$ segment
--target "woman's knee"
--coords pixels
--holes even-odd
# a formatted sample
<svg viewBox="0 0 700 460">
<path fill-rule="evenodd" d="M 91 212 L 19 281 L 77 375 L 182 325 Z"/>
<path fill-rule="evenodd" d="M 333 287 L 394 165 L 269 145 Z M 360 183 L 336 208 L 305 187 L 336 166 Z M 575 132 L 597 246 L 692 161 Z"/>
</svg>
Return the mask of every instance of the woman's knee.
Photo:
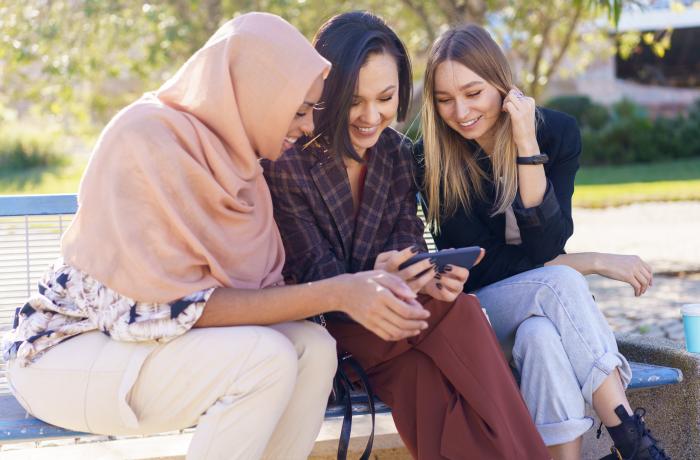
<svg viewBox="0 0 700 460">
<path fill-rule="evenodd" d="M 311 323 L 305 327 L 307 333 L 303 337 L 304 347 L 304 351 L 299 357 L 299 366 L 312 367 L 314 372 L 318 373 L 319 379 L 323 374 L 332 379 L 335 374 L 337 366 L 337 352 L 335 339 L 330 335 L 326 329 L 314 323 Z"/>
<path fill-rule="evenodd" d="M 547 317 L 535 316 L 527 319 L 520 324 L 516 331 L 513 353 L 514 357 L 522 357 L 529 353 L 533 353 L 544 356 L 547 350 L 551 350 L 555 347 L 562 347 L 561 337 L 555 326 Z"/>
<path fill-rule="evenodd" d="M 569 289 L 585 290 L 587 294 L 589 289 L 585 277 L 578 271 L 566 265 L 556 265 L 554 266 L 549 266 L 539 269 L 544 276 L 545 274 L 545 283 L 556 290 Z"/>
<path fill-rule="evenodd" d="M 290 340 L 279 332 L 271 328 L 262 326 L 238 326 L 236 327 L 208 328 L 188 332 L 188 334 L 195 333 L 201 333 L 203 339 L 197 341 L 207 354 L 216 349 L 217 359 L 223 363 L 230 363 L 232 372 L 239 373 L 242 359 L 246 363 L 246 367 L 262 369 L 264 367 L 269 375 L 274 375 L 276 379 L 289 380 L 292 385 L 297 373 L 297 356 L 294 346 Z M 248 350 L 244 357 L 241 350 Z"/>
<path fill-rule="evenodd" d="M 337 363 L 336 341 L 324 327 L 309 321 L 298 321 L 272 326 L 290 340 L 294 347 L 298 362 L 299 372 L 312 372 L 320 379 L 325 375 L 330 379 L 335 374 Z"/>
<path fill-rule="evenodd" d="M 452 312 L 457 311 L 458 313 L 470 315 L 481 316 L 483 315 L 483 309 L 481 304 L 479 300 L 476 295 L 463 293 L 458 295 L 452 307 Z"/>
</svg>

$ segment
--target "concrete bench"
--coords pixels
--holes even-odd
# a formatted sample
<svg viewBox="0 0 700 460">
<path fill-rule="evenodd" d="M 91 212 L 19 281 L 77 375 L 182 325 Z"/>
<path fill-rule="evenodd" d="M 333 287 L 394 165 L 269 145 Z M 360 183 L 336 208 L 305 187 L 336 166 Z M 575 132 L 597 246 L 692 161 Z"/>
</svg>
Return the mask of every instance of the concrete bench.
<svg viewBox="0 0 700 460">
<path fill-rule="evenodd" d="M 17 306 L 23 305 L 27 296 L 35 289 L 37 280 L 46 267 L 59 253 L 59 239 L 77 209 L 76 195 L 62 195 L 10 196 L 0 197 L 0 333 L 9 329 Z M 75 432 L 50 425 L 29 415 L 4 386 L 4 374 L 0 366 L 0 445 L 13 442 L 32 440 L 89 436 L 89 434 Z M 657 388 L 661 386 L 679 383 L 684 379 L 680 369 L 649 364 L 632 363 L 633 377 L 630 389 Z M 354 415 L 368 414 L 365 394 L 357 392 L 352 395 Z M 343 417 L 343 406 L 328 406 L 325 418 Z M 378 413 L 389 412 L 390 408 L 375 399 L 375 408 Z"/>
</svg>

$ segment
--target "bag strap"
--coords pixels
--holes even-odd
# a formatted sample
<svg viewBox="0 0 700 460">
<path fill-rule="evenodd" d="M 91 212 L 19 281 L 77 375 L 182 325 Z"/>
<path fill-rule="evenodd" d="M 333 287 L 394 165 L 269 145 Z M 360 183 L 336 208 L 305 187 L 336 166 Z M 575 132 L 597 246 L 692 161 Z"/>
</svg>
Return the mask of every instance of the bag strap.
<svg viewBox="0 0 700 460">
<path fill-rule="evenodd" d="M 352 403 L 350 395 L 351 389 L 351 385 L 346 375 L 342 369 L 342 358 L 339 358 L 338 363 L 338 368 L 337 373 L 340 384 L 343 388 L 343 395 L 342 402 L 344 406 L 344 414 L 338 448 L 337 459 L 340 460 L 346 460 L 351 433 L 352 419 Z"/>
<path fill-rule="evenodd" d="M 338 449 L 337 460 L 346 460 L 350 440 L 352 421 L 352 403 L 351 392 L 352 384 L 343 369 L 343 365 L 347 362 L 352 368 L 360 379 L 362 385 L 365 391 L 372 422 L 371 432 L 369 436 L 367 444 L 359 460 L 369 460 L 373 445 L 375 426 L 375 414 L 374 397 L 368 377 L 357 361 L 348 353 L 340 357 L 338 363 L 338 372 L 341 383 L 345 390 L 344 398 L 345 409 Z"/>
</svg>

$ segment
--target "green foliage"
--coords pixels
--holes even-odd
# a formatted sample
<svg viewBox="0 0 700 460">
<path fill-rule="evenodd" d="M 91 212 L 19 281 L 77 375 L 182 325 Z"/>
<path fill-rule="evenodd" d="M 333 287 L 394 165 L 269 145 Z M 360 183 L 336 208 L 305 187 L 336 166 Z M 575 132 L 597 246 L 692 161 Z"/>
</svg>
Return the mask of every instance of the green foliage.
<svg viewBox="0 0 700 460">
<path fill-rule="evenodd" d="M 334 2 L 323 0 L 170 0 L 166 2 L 75 0 L 0 0 L 0 79 L 4 87 L 0 95 L 0 123 L 7 111 L 16 111 L 18 117 L 60 123 L 69 134 L 93 134 L 121 108 L 147 91 L 156 89 L 226 20 L 247 11 L 268 11 L 283 16 L 310 38 L 321 23 L 336 13 L 359 9 L 371 10 L 385 17 L 406 43 L 415 58 L 418 76 L 427 49 L 442 29 L 460 22 L 473 22 L 487 25 L 507 48 L 528 92 L 535 96 L 559 67 L 565 55 L 578 62 L 575 69 L 566 68 L 564 74 L 570 75 L 586 63 L 590 53 L 576 47 L 578 42 L 590 43 L 600 38 L 604 25 L 584 30 L 582 20 L 607 11 L 615 19 L 623 0 L 579 0 L 572 2 L 560 0 L 553 6 L 534 0 L 519 0 L 508 2 L 501 0 L 402 0 L 394 3 L 377 0 L 341 0 Z"/>
<path fill-rule="evenodd" d="M 647 163 L 675 159 L 700 157 L 700 101 L 696 102 L 686 116 L 680 115 L 671 118 L 659 117 L 652 119 L 644 108 L 628 100 L 623 100 L 613 105 L 609 111 L 603 106 L 594 103 L 586 96 L 563 96 L 548 101 L 547 106 L 570 114 L 576 118 L 581 129 L 582 139 L 582 164 L 599 165 L 637 163 Z"/>
<path fill-rule="evenodd" d="M 581 127 L 588 127 L 594 129 L 601 129 L 610 119 L 610 114 L 607 108 L 599 104 L 593 103 L 589 97 L 577 95 L 567 95 L 555 97 L 549 100 L 546 104 L 547 107 L 572 115 Z"/>
<path fill-rule="evenodd" d="M 546 2 L 526 1 L 509 2 L 500 12 L 498 25 L 493 28 L 500 42 L 505 45 L 510 62 L 518 77 L 518 84 L 523 91 L 537 99 L 549 82 L 556 76 L 569 78 L 581 73 L 590 63 L 597 59 L 612 56 L 615 50 L 607 35 L 608 31 L 606 25 L 596 21 L 606 9 L 613 8 L 617 1 L 610 2 L 555 0 Z"/>
<path fill-rule="evenodd" d="M 12 131 L 5 129 L 0 132 L 0 168 L 4 173 L 15 172 L 36 168 L 55 168 L 67 164 L 67 159 L 58 148 L 51 137 L 40 133 L 17 130 Z"/>
<path fill-rule="evenodd" d="M 694 102 L 685 121 L 676 130 L 677 136 L 675 139 L 677 144 L 684 146 L 683 154 L 678 157 L 687 157 L 700 156 L 700 99 Z"/>
</svg>

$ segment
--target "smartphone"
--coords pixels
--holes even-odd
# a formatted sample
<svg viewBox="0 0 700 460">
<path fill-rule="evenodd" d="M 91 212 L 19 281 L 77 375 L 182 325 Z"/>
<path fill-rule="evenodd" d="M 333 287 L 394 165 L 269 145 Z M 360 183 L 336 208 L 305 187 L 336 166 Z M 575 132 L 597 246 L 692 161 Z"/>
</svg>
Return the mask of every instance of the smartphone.
<svg viewBox="0 0 700 460">
<path fill-rule="evenodd" d="M 481 253 L 481 248 L 477 246 L 470 247 L 453 249 L 448 249 L 430 253 L 419 253 L 401 264 L 398 268 L 401 270 L 411 265 L 427 258 L 435 259 L 437 265 L 438 271 L 442 270 L 446 265 L 453 265 L 471 269 Z"/>
</svg>

